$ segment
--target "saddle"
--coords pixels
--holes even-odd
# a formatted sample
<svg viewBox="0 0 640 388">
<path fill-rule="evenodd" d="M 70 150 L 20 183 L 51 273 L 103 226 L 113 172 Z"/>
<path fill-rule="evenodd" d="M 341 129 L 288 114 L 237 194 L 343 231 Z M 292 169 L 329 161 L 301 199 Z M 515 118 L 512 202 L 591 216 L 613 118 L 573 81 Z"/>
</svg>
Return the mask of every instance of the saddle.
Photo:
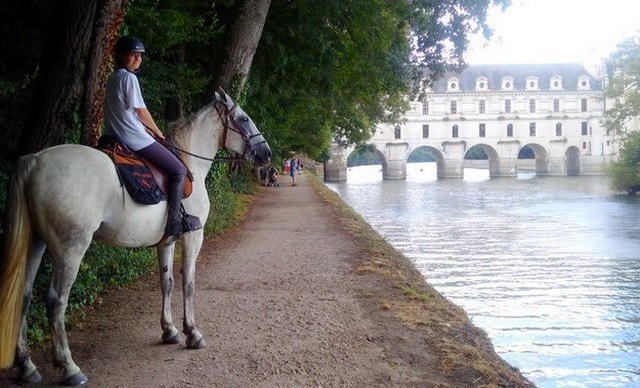
<svg viewBox="0 0 640 388">
<path fill-rule="evenodd" d="M 114 163 L 121 183 L 136 202 L 143 204 L 156 204 L 163 200 L 167 200 L 167 194 L 170 180 L 166 173 L 151 161 L 138 155 L 120 142 L 112 136 L 104 135 L 99 138 L 96 148 L 108 155 Z M 191 195 L 193 188 L 192 182 L 194 177 L 188 169 L 183 198 L 187 198 Z M 175 154 L 174 150 L 169 147 L 168 148 Z"/>
</svg>

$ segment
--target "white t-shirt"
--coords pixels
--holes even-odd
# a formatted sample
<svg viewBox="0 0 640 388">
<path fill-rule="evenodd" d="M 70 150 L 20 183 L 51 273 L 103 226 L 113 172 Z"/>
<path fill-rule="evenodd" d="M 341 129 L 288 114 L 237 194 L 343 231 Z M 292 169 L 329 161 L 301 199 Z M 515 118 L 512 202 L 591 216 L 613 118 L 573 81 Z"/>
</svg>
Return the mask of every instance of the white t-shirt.
<svg viewBox="0 0 640 388">
<path fill-rule="evenodd" d="M 141 92 L 138 80 L 134 74 L 122 68 L 113 72 L 107 81 L 105 95 L 105 132 L 117 138 L 123 143 L 135 151 L 146 147 L 152 144 L 155 140 L 147 131 L 135 112 L 133 108 L 146 108 Z"/>
</svg>

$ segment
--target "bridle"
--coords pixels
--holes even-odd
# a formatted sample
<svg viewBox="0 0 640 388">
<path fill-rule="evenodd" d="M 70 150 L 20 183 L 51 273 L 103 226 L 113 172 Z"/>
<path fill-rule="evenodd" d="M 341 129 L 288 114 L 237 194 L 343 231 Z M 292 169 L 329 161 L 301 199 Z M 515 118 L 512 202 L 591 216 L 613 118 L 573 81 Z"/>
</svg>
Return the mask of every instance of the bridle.
<svg viewBox="0 0 640 388">
<path fill-rule="evenodd" d="M 172 147 L 179 151 L 191 156 L 201 159 L 213 162 L 228 162 L 250 160 L 251 162 L 256 154 L 255 147 L 259 145 L 267 142 L 261 133 L 250 134 L 250 129 L 246 128 L 243 122 L 239 123 L 232 115 L 238 105 L 235 102 L 231 108 L 227 108 L 227 104 L 221 101 L 215 101 L 214 106 L 223 124 L 222 146 L 226 148 L 226 142 L 229 129 L 230 130 L 237 133 L 243 137 L 245 144 L 244 153 L 239 157 L 210 158 L 195 154 L 172 145 Z M 257 138 L 261 138 L 256 142 L 253 140 Z M 248 124 L 248 117 L 246 121 Z"/>
</svg>

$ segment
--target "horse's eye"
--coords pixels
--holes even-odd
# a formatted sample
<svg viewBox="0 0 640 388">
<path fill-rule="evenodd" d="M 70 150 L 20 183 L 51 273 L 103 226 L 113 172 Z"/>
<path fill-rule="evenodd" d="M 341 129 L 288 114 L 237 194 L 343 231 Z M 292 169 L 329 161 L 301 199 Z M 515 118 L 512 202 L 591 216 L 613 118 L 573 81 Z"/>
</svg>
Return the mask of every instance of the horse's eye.
<svg viewBox="0 0 640 388">
<path fill-rule="evenodd" d="M 245 116 L 243 118 L 242 116 L 242 121 L 244 122 L 248 122 L 249 120 L 249 118 Z"/>
</svg>

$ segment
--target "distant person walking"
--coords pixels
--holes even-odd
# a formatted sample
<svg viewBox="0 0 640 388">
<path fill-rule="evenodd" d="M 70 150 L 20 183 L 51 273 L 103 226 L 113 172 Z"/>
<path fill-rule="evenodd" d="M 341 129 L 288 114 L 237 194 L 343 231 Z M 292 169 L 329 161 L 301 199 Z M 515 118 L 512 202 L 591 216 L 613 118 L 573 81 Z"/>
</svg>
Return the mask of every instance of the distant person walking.
<svg viewBox="0 0 640 388">
<path fill-rule="evenodd" d="M 284 159 L 282 163 L 283 165 L 283 170 L 284 174 L 289 174 L 290 168 L 290 160 L 288 159 Z"/>
<path fill-rule="evenodd" d="M 291 176 L 292 180 L 292 186 L 296 186 L 297 185 L 296 178 L 296 173 L 299 161 L 294 155 L 290 160 L 290 166 L 289 175 Z"/>
</svg>

